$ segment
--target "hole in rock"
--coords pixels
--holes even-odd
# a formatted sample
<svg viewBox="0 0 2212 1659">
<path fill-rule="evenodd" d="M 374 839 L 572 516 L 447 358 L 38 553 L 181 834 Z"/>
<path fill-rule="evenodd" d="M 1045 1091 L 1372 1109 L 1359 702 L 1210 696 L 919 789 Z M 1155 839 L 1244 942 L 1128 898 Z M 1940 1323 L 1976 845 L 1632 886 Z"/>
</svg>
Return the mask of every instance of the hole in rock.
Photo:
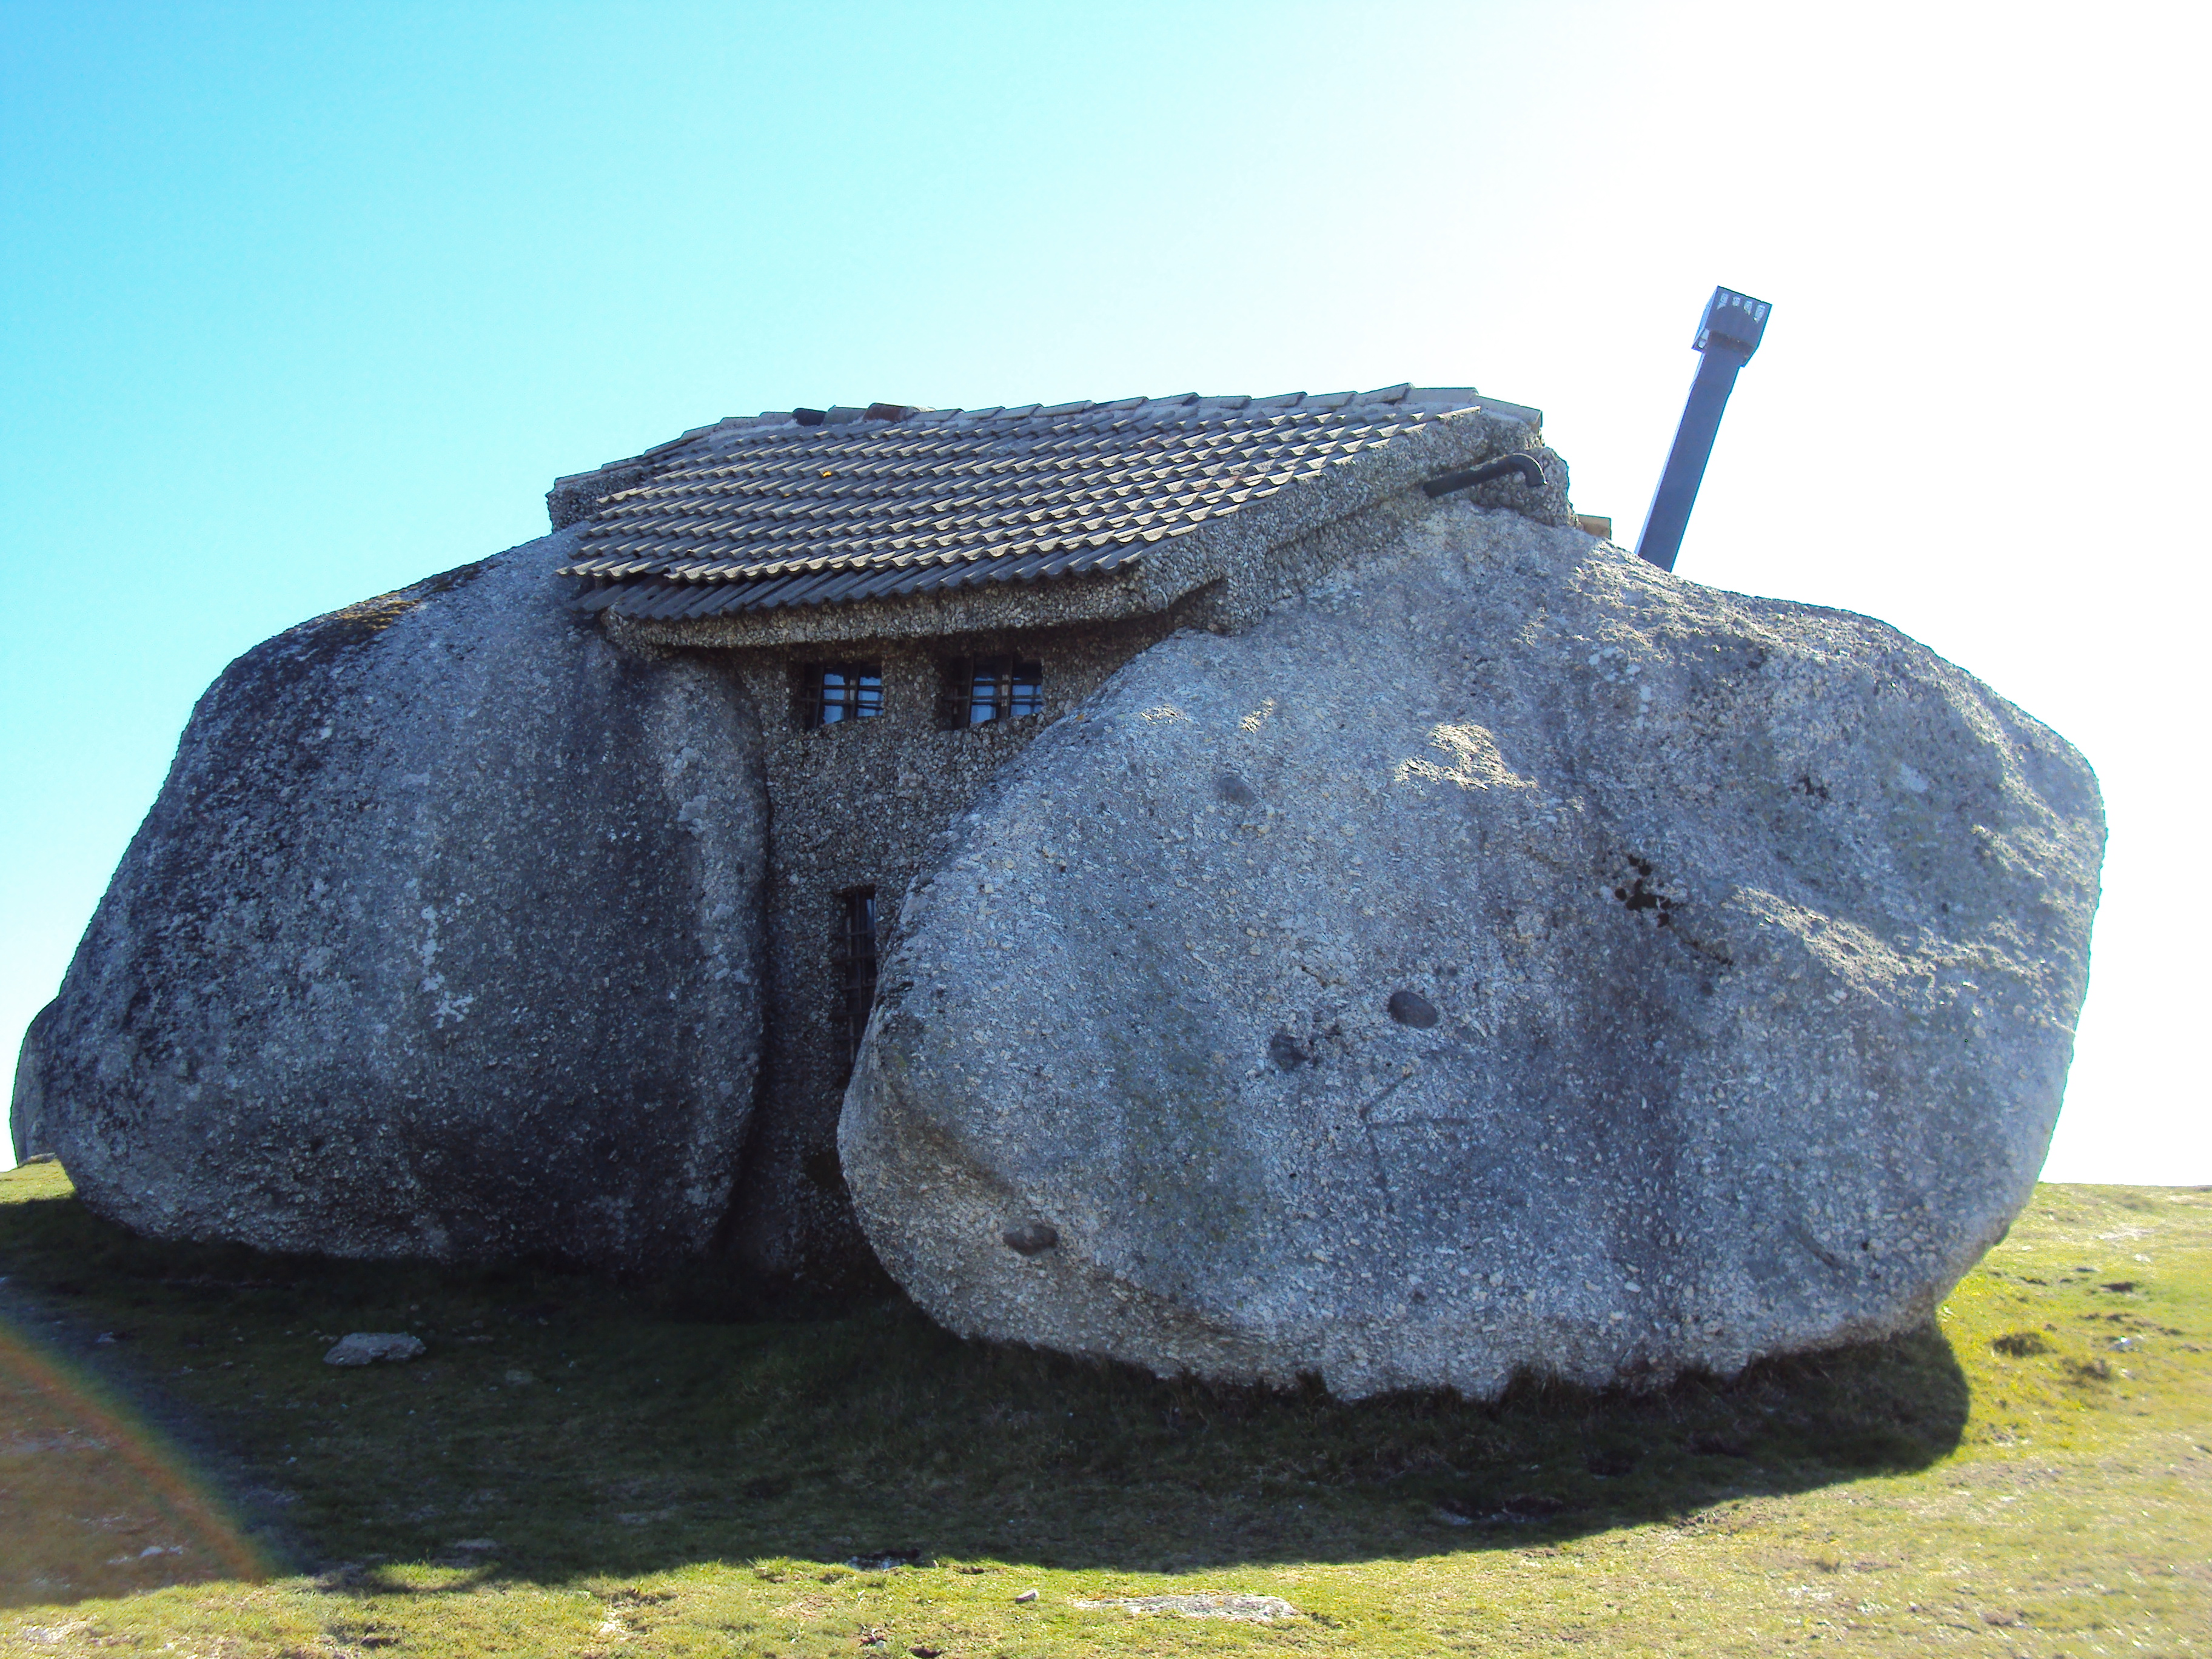
<svg viewBox="0 0 2212 1659">
<path fill-rule="evenodd" d="M 1418 1029 L 1433 1028 L 1438 1022 L 1439 1015 L 1436 1006 L 1421 994 L 1410 989 L 1402 988 L 1392 994 L 1386 1006 L 1389 1015 L 1397 1023 Z"/>
</svg>

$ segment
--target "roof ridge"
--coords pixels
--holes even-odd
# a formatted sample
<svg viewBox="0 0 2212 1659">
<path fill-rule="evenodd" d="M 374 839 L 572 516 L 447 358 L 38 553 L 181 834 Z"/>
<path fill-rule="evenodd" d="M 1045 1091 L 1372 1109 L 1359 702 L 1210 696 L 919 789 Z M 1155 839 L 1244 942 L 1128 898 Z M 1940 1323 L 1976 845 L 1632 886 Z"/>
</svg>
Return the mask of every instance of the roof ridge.
<svg viewBox="0 0 2212 1659">
<path fill-rule="evenodd" d="M 977 426 L 985 422 L 1110 414 L 1136 418 L 1188 417 L 1202 410 L 1212 415 L 1248 414 L 1255 416 L 1384 404 L 1433 410 L 1484 405 L 1530 414 L 1522 406 L 1485 398 L 1471 386 L 1436 387 L 1402 383 L 1367 392 L 1297 392 L 1266 395 L 1183 393 L 1156 398 L 1133 397 L 1109 402 L 1080 399 L 1054 404 L 1001 405 L 968 409 L 891 404 L 764 410 L 751 416 L 732 416 L 694 428 L 638 453 L 556 480 L 556 489 L 599 475 L 659 461 L 692 444 L 721 434 L 734 436 L 770 429 L 825 430 L 866 425 Z"/>
</svg>

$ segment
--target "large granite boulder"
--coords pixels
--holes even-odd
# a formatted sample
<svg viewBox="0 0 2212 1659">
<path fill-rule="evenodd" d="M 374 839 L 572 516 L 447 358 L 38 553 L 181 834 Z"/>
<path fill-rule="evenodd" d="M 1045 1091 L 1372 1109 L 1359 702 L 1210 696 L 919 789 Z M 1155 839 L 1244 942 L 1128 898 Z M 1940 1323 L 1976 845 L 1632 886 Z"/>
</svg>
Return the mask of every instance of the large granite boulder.
<svg viewBox="0 0 2212 1659">
<path fill-rule="evenodd" d="M 27 1026 L 19 1047 L 9 1116 L 10 1135 L 14 1156 L 18 1164 L 34 1157 L 51 1155 L 52 1150 L 46 1130 L 42 1080 L 44 1073 L 43 1043 L 45 1029 L 53 1014 L 55 1005 L 50 1003 L 35 1015 Z"/>
<path fill-rule="evenodd" d="M 1341 1396 L 1437 1385 L 1487 1396 L 1522 1368 L 1597 1385 L 1891 1333 L 1924 1316 L 2028 1198 L 2058 1109 L 2085 980 L 2104 825 L 2090 769 L 2062 739 L 1909 638 L 1863 617 L 1703 589 L 1583 535 L 1464 506 L 1445 508 L 1384 556 L 1232 637 L 1179 634 L 1139 657 L 1014 764 L 946 866 L 913 891 L 841 1127 L 843 1165 L 868 1234 L 893 1277 L 953 1330 L 1233 1380 L 1318 1376 Z"/>
<path fill-rule="evenodd" d="M 723 1217 L 753 1096 L 761 1029 L 761 903 L 767 811 L 757 722 L 732 679 L 702 665 L 622 653 L 562 608 L 568 587 L 551 574 L 574 550 L 564 533 L 297 627 L 240 658 L 199 702 L 167 779 L 27 1048 L 15 1098 L 30 1133 L 57 1152 L 93 1208 L 145 1233 L 352 1256 L 478 1261 L 532 1256 L 603 1266 L 636 1266 L 702 1247 Z"/>
</svg>

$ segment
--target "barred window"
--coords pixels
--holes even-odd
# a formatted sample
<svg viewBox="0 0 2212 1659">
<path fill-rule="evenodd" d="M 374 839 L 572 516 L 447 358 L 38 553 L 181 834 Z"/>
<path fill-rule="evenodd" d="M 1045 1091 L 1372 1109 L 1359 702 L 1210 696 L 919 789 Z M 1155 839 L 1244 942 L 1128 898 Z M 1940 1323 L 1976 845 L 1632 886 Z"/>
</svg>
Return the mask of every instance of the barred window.
<svg viewBox="0 0 2212 1659">
<path fill-rule="evenodd" d="M 966 665 L 957 725 L 973 726 L 1039 714 L 1043 707 L 1041 665 L 1006 657 L 976 659 Z"/>
<path fill-rule="evenodd" d="M 840 664 L 819 665 L 808 671 L 805 696 L 805 720 L 808 726 L 821 727 L 878 716 L 883 712 L 883 694 L 880 666 L 873 665 Z"/>
<path fill-rule="evenodd" d="M 874 888 L 854 889 L 842 895 L 842 942 L 839 960 L 848 1069 L 856 1060 L 874 999 L 877 977 L 877 941 Z"/>
</svg>

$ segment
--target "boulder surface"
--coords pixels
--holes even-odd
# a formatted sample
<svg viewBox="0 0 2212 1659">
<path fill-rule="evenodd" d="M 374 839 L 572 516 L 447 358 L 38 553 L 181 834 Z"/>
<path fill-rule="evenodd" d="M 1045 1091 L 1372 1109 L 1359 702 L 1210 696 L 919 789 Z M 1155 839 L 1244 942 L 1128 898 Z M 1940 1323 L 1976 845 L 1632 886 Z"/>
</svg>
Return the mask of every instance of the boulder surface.
<svg viewBox="0 0 2212 1659">
<path fill-rule="evenodd" d="M 2094 777 L 2064 741 L 1909 638 L 1864 617 L 1701 588 L 1580 533 L 1458 505 L 1423 523 L 1386 554 L 1231 637 L 1179 634 L 1138 658 L 1015 763 L 944 868 L 915 884 L 840 1127 L 843 1165 L 868 1235 L 893 1277 L 953 1330 L 1227 1380 L 1320 1378 L 1340 1396 L 1433 1386 L 1490 1396 L 1522 1369 L 1601 1386 L 1879 1335 L 1921 1320 L 2026 1202 L 2057 1113 L 2081 998 L 2104 832 Z"/>
<path fill-rule="evenodd" d="M 536 1256 L 599 1266 L 637 1266 L 704 1246 L 724 1213 L 753 1095 L 761 1030 L 761 903 L 767 810 L 757 721 L 734 681 L 698 664 L 625 655 L 567 613 L 555 569 L 574 550 L 560 534 L 295 628 L 238 659 L 199 702 L 158 799 L 131 846 L 27 1052 L 16 1097 L 30 1132 L 59 1155 L 91 1207 L 143 1233 L 350 1256 L 483 1261 Z"/>
</svg>

